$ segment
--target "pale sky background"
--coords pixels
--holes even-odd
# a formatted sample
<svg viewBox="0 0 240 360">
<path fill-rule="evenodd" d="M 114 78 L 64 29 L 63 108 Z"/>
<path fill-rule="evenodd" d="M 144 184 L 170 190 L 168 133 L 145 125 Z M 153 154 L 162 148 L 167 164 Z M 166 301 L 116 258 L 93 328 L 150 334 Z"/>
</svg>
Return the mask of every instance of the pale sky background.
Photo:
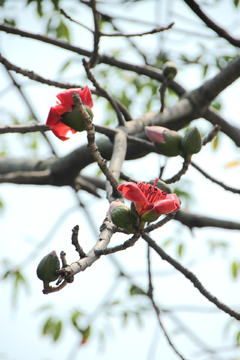
<svg viewBox="0 0 240 360">
<path fill-rule="evenodd" d="M 37 265 L 43 256 L 55 249 L 59 253 L 64 249 L 69 263 L 76 260 L 76 253 L 71 244 L 71 230 L 76 224 L 80 225 L 80 242 L 86 252 L 91 249 L 96 239 L 94 231 L 89 224 L 85 213 L 77 207 L 77 201 L 72 190 L 68 187 L 56 188 L 48 186 L 38 187 L 1 184 L 0 197 L 6 205 L 0 218 L 2 259 L 9 259 L 15 267 L 46 237 L 46 246 L 40 249 L 23 272 L 30 284 L 29 293 L 20 291 L 16 307 L 12 307 L 12 282 L 1 282 L 0 331 L 0 359 L 14 360 L 27 359 L 37 360 L 110 359 L 135 358 L 139 360 L 158 359 L 174 360 L 178 358 L 166 342 L 162 332 L 158 327 L 154 314 L 149 313 L 144 316 L 143 326 L 139 329 L 134 318 L 125 328 L 118 318 L 112 320 L 112 327 L 103 319 L 96 321 L 93 330 L 106 329 L 106 342 L 104 348 L 99 350 L 99 342 L 96 335 L 75 355 L 79 335 L 69 328 L 69 314 L 74 308 L 92 313 L 112 285 L 117 288 L 112 290 L 110 301 L 126 298 L 128 289 L 123 279 L 117 283 L 115 279 L 117 272 L 109 259 L 103 257 L 84 272 L 75 277 L 75 282 L 58 293 L 46 296 L 42 295 L 42 285 L 35 275 Z M 239 291 L 240 282 L 231 278 L 230 262 L 240 260 L 239 232 L 207 228 L 193 230 L 193 234 L 177 222 L 172 222 L 151 234 L 161 245 L 172 235 L 185 245 L 185 252 L 180 262 L 191 269 L 209 291 L 230 306 L 237 306 L 240 300 Z M 197 314 L 185 311 L 174 314 L 183 321 L 211 348 L 231 345 L 234 331 L 240 330 L 236 325 L 231 325 L 228 336 L 222 331 L 230 321 L 230 317 L 219 312 L 199 294 L 189 281 L 152 253 L 153 268 L 159 272 L 154 281 L 156 301 L 164 307 L 199 305 L 212 309 L 212 313 Z M 109 5 L 108 13 L 132 17 L 158 21 L 160 25 L 166 25 L 173 19 L 179 32 L 168 32 L 167 39 L 163 42 L 157 37 L 146 37 L 138 40 L 144 50 L 149 49 L 149 54 L 154 54 L 157 48 L 171 49 L 174 59 L 179 70 L 176 80 L 187 89 L 193 89 L 202 83 L 202 74 L 195 65 L 182 67 L 178 57 L 179 50 L 193 56 L 197 53 L 197 38 L 182 34 L 179 30 L 188 27 L 192 31 L 207 33 L 203 26 L 198 27 L 176 15 L 180 14 L 199 23 L 183 3 L 174 0 L 174 14 L 171 18 L 164 0 L 158 7 L 153 0 L 146 4 L 140 2 L 136 7 Z M 35 72 L 46 78 L 56 79 L 59 71 L 65 62 L 76 55 L 49 45 L 0 32 L 0 50 L 7 59 L 17 65 Z M 239 221 L 239 196 L 223 190 L 202 177 L 195 169 L 190 169 L 186 178 L 192 181 L 191 191 L 196 194 L 196 200 L 190 208 L 197 213 L 235 221 Z M 221 147 L 214 152 L 210 143 L 193 160 L 212 175 L 231 186 L 239 187 L 240 166 L 227 170 L 223 166 L 230 161 L 240 159 L 240 150 L 224 134 L 220 138 Z M 59 89 L 39 84 L 19 75 L 13 74 L 16 80 L 23 85 L 24 93 L 28 96 L 41 122 L 45 122 L 50 106 L 54 105 Z M 146 288 L 146 245 L 142 239 L 134 247 L 117 254 L 117 258 L 129 274 L 140 273 L 135 282 Z M 2 66 L 0 66 L 0 111 L 8 108 L 24 123 L 28 112 L 15 90 L 8 86 L 11 82 Z M 10 9 L 0 14 L 1 18 L 11 14 L 19 18 L 18 28 L 41 34 L 46 23 L 39 21 L 34 12 L 35 3 L 21 11 L 22 1 L 9 1 Z M 124 172 L 137 179 L 148 181 L 157 175 L 161 159 L 155 155 L 150 155 L 141 160 L 124 163 Z M 240 81 L 238 80 L 220 95 L 223 107 L 222 114 L 228 121 L 239 126 L 240 105 L 239 101 Z M 222 1 L 218 9 L 214 9 L 214 17 L 234 35 L 239 37 L 239 10 L 234 9 L 231 1 Z M 171 319 L 164 314 L 162 318 L 177 349 L 189 359 L 207 359 L 202 356 L 197 357 L 198 349 L 183 335 L 175 332 L 176 327 Z M 64 320 L 66 325 L 59 341 L 54 344 L 50 338 L 40 336 L 43 323 L 52 312 Z M 97 231 L 109 206 L 106 198 L 97 201 L 91 196 L 81 191 L 80 198 L 88 206 L 88 210 L 95 222 Z M 86 133 L 73 135 L 69 141 L 62 142 L 49 132 L 48 136 L 59 155 L 65 155 L 86 141 Z M 27 142 L 27 135 L 1 135 L 1 150 L 7 143 L 12 157 L 28 157 L 33 156 L 21 146 L 20 137 Z M 91 50 L 93 37 L 85 30 L 69 22 L 73 44 Z M 80 6 L 81 14 L 77 7 L 74 14 L 74 0 L 61 6 L 75 18 L 92 27 L 91 13 Z M 84 72 L 79 62 L 62 75 L 62 81 L 83 84 Z M 229 242 L 229 249 L 225 252 L 210 253 L 206 243 L 209 239 Z M 127 45 L 122 39 L 103 39 L 101 52 Z M 169 161 L 164 177 L 172 176 L 181 167 L 181 158 Z M 101 124 L 104 120 L 102 102 L 96 102 L 94 109 L 94 122 Z M 210 38 L 204 44 L 216 53 L 217 47 L 224 46 L 224 40 Z M 50 154 L 47 144 L 42 138 L 37 156 L 44 158 Z M 128 306 L 134 309 L 139 304 L 150 305 L 147 301 L 137 297 L 128 302 Z M 126 50 L 125 60 L 132 62 L 141 62 L 136 53 Z M 126 32 L 139 31 L 150 28 L 126 23 Z M 177 258 L 177 242 L 165 249 L 172 257 Z M 53 305 L 53 311 L 42 313 L 37 311 L 41 306 Z M 201 119 L 194 122 L 203 130 L 210 130 Z M 84 170 L 85 174 L 95 174 L 96 166 L 92 165 Z M 126 237 L 115 235 L 112 240 L 112 245 L 119 243 Z M 132 112 L 134 119 L 141 114 L 141 109 L 136 106 Z M 113 75 L 110 87 L 123 85 L 116 82 Z M 218 71 L 212 67 L 207 78 L 212 76 Z M 221 359 L 231 358 L 226 351 Z M 7 117 L 0 116 L 2 126 Z M 215 37 L 213 32 L 208 31 L 209 36 Z M 44 2 L 44 12 L 49 9 Z M 240 359 L 240 354 L 234 356 Z"/>
</svg>

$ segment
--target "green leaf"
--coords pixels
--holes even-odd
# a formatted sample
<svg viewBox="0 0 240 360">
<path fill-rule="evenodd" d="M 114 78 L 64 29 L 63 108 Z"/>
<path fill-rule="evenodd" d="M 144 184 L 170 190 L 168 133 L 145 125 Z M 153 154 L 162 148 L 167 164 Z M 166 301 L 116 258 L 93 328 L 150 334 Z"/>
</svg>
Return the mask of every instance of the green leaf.
<svg viewBox="0 0 240 360">
<path fill-rule="evenodd" d="M 138 295 L 146 295 L 146 291 L 145 293 L 142 289 L 135 285 L 132 285 L 132 286 L 129 290 L 131 296 Z"/>
<path fill-rule="evenodd" d="M 48 318 L 44 325 L 42 330 L 42 334 L 45 335 L 48 333 L 50 326 L 51 328 L 52 316 Z"/>
<path fill-rule="evenodd" d="M 55 10 L 59 10 L 59 0 L 51 0 L 52 4 L 53 2 L 54 8 Z"/>
<path fill-rule="evenodd" d="M 232 265 L 232 274 L 234 278 L 237 278 L 238 274 L 238 266 L 236 262 L 233 262 Z"/>
<path fill-rule="evenodd" d="M 16 26 L 16 23 L 14 19 L 10 19 L 4 18 L 4 23 L 8 25 L 15 26 Z"/>
<path fill-rule="evenodd" d="M 203 77 L 207 77 L 206 76 L 209 66 L 209 64 L 206 64 L 203 68 Z"/>
<path fill-rule="evenodd" d="M 166 240 L 165 241 L 162 245 L 162 247 L 166 247 L 174 241 L 174 238 L 169 238 Z"/>
<path fill-rule="evenodd" d="M 58 340 L 61 334 L 62 330 L 62 322 L 60 319 L 59 321 L 54 319 L 52 316 L 50 316 L 45 323 L 42 330 L 42 334 L 51 336 L 54 342 Z"/>
<path fill-rule="evenodd" d="M 62 323 L 60 319 L 56 324 L 55 327 L 55 332 L 53 338 L 54 341 L 57 341 L 61 334 L 62 328 Z"/>
<path fill-rule="evenodd" d="M 126 326 L 128 319 L 128 313 L 125 311 L 123 314 L 123 321 L 122 325 L 125 326 Z"/>
<path fill-rule="evenodd" d="M 178 252 L 178 256 L 181 257 L 182 255 L 183 250 L 184 246 L 182 243 L 180 244 L 179 244 L 177 252 Z"/>
<path fill-rule="evenodd" d="M 68 60 L 62 67 L 59 71 L 59 74 L 65 71 L 70 64 L 71 64 L 72 60 Z"/>
<path fill-rule="evenodd" d="M 44 0 L 28 0 L 27 5 L 28 5 L 33 2 L 36 2 L 37 4 L 37 12 L 40 18 L 41 17 L 43 16 L 42 5 L 42 1 Z"/>
<path fill-rule="evenodd" d="M 219 101 L 215 100 L 211 103 L 211 105 L 212 107 L 219 111 L 221 110 L 221 103 Z"/>
<path fill-rule="evenodd" d="M 84 329 L 81 329 L 80 331 L 82 334 L 82 339 L 81 344 L 85 344 L 87 341 L 91 333 L 91 327 L 90 325 Z"/>
<path fill-rule="evenodd" d="M 234 0 L 234 3 L 235 7 L 238 7 L 239 4 L 239 0 Z"/>
<path fill-rule="evenodd" d="M 68 27 L 65 24 L 61 19 L 61 21 L 59 25 L 56 29 L 56 34 L 57 38 L 66 38 L 69 43 L 70 41 L 70 35 Z"/>
<path fill-rule="evenodd" d="M 212 143 L 213 146 L 213 150 L 216 150 L 218 148 L 219 142 L 219 136 L 217 135 L 214 139 Z"/>
<path fill-rule="evenodd" d="M 239 331 L 236 336 L 236 345 L 239 346 L 240 344 L 240 331 Z"/>
</svg>

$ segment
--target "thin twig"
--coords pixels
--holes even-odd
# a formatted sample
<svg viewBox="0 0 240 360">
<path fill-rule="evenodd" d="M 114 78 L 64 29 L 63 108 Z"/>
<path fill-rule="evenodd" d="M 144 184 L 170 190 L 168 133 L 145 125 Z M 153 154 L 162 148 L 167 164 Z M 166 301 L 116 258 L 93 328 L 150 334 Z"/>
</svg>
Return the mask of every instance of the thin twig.
<svg viewBox="0 0 240 360">
<path fill-rule="evenodd" d="M 176 213 L 177 212 L 174 212 L 167 214 L 164 218 L 156 223 L 152 224 L 148 226 L 144 229 L 144 233 L 148 233 L 163 226 L 164 225 L 168 222 L 172 220 L 174 217 Z"/>
<path fill-rule="evenodd" d="M 61 8 L 59 10 L 61 14 L 65 16 L 66 18 L 75 23 L 83 27 L 89 31 L 93 34 L 94 32 L 93 30 L 84 24 L 79 22 L 71 17 Z"/>
<path fill-rule="evenodd" d="M 185 359 L 178 351 L 172 342 L 161 320 L 160 311 L 160 310 L 156 304 L 153 295 L 153 291 L 152 278 L 151 271 L 150 252 L 150 247 L 148 243 L 147 253 L 148 273 L 148 290 L 147 295 L 150 299 L 152 303 L 154 309 L 157 316 L 158 321 L 160 326 L 161 327 L 168 342 L 171 347 L 178 356 L 183 360 L 185 360 Z"/>
<path fill-rule="evenodd" d="M 231 44 L 236 47 L 240 47 L 240 40 L 238 39 L 236 39 L 229 35 L 224 29 L 219 26 L 209 18 L 208 17 L 201 9 L 199 5 L 193 0 L 184 0 L 185 2 L 192 10 L 208 27 L 214 31 L 221 37 L 225 39 Z"/>
<path fill-rule="evenodd" d="M 193 162 L 191 162 L 191 165 L 196 169 L 204 176 L 208 179 L 212 181 L 212 182 L 217 184 L 226 190 L 236 194 L 240 194 L 240 189 L 235 188 L 231 187 L 216 179 L 211 176 L 202 169 L 196 164 Z"/>
<path fill-rule="evenodd" d="M 162 114 L 165 106 L 165 94 L 167 87 L 171 81 L 171 80 L 167 79 L 169 78 L 164 78 L 163 82 L 162 83 L 162 84 L 159 89 L 160 96 L 160 100 L 161 106 L 160 111 Z"/>
<path fill-rule="evenodd" d="M 44 42 L 73 52 L 83 56 L 90 57 L 92 53 L 91 51 L 72 45 L 66 42 L 55 39 L 49 36 L 46 36 L 25 31 L 9 25 L 0 24 L 0 31 L 3 31 L 7 33 L 18 35 L 29 38 Z M 99 63 L 103 63 L 136 73 L 140 75 L 145 75 L 162 83 L 164 77 L 162 71 L 158 69 L 151 66 L 141 65 L 132 64 L 128 62 L 119 60 L 111 56 L 103 55 L 99 54 L 98 59 Z M 171 81 L 169 87 L 174 91 L 180 96 L 185 95 L 186 91 L 182 86 L 174 81 Z M 0 57 L 0 63 L 1 61 L 1 55 Z"/>
<path fill-rule="evenodd" d="M 169 263 L 177 270 L 183 274 L 186 278 L 190 280 L 203 296 L 214 304 L 221 310 L 228 314 L 232 317 L 238 320 L 240 320 L 240 313 L 232 309 L 225 304 L 220 301 L 214 296 L 204 288 L 204 287 L 198 279 L 195 274 L 194 274 L 190 271 L 181 265 L 181 264 L 171 257 L 166 253 L 164 251 L 150 236 L 144 233 L 142 235 L 143 238 L 149 245 L 151 247 L 159 254 L 161 258 Z"/>
<path fill-rule="evenodd" d="M 182 169 L 176 174 L 172 177 L 163 181 L 168 184 L 174 183 L 180 180 L 181 178 L 187 171 L 191 162 L 188 162 L 184 161 L 182 167 Z"/>
<path fill-rule="evenodd" d="M 93 15 L 94 25 L 94 48 L 92 54 L 90 58 L 89 63 L 90 68 L 94 68 L 98 61 L 98 59 L 99 43 L 101 35 L 99 23 L 99 15 L 96 9 L 96 0 L 91 0 L 91 6 Z"/>
<path fill-rule="evenodd" d="M 99 167 L 105 175 L 107 179 L 110 183 L 114 191 L 120 195 L 120 194 L 117 189 L 118 186 L 118 182 L 114 177 L 110 171 L 107 166 L 107 160 L 103 159 L 99 151 L 95 141 L 95 128 L 93 124 L 89 115 L 83 106 L 82 102 L 79 95 L 75 92 L 73 94 L 73 100 L 84 119 L 86 130 L 87 132 L 88 146 L 90 150 L 93 157 L 98 164 Z"/>
<path fill-rule="evenodd" d="M 42 291 L 44 295 L 51 293 L 57 292 L 63 289 L 68 283 L 65 279 L 59 286 L 54 287 L 52 286 L 44 287 L 43 291 Z"/>
<path fill-rule="evenodd" d="M 86 253 L 85 253 L 80 245 L 78 239 L 79 227 L 77 224 L 72 230 L 72 245 L 76 246 L 75 247 L 75 249 L 78 253 L 80 258 L 81 259 L 86 257 Z"/>
<path fill-rule="evenodd" d="M 50 127 L 45 125 L 46 124 L 41 124 L 37 123 L 39 124 L 32 124 L 14 125 L 8 125 L 0 126 L 0 134 L 13 133 L 21 133 L 23 134 L 31 132 L 38 132 L 36 131 L 44 132 L 50 130 Z"/>
<path fill-rule="evenodd" d="M 99 92 L 104 95 L 105 98 L 109 101 L 116 113 L 118 118 L 119 125 L 125 126 L 123 125 L 125 124 L 120 111 L 119 110 L 117 103 L 115 101 L 108 93 L 104 88 L 102 88 L 96 80 L 89 68 L 89 63 L 83 58 L 82 62 L 89 80 L 90 80 Z"/>
<path fill-rule="evenodd" d="M 131 237 L 131 238 L 127 240 L 122 244 L 118 245 L 114 247 L 97 250 L 96 248 L 95 253 L 97 256 L 106 255 L 118 252 L 119 251 L 125 250 L 128 248 L 133 246 L 137 241 L 140 238 L 141 234 L 137 233 Z"/>
<path fill-rule="evenodd" d="M 203 145 L 205 145 L 213 140 L 216 135 L 217 135 L 221 128 L 221 125 L 217 124 L 216 124 L 213 129 L 209 132 L 209 134 L 204 137 L 203 140 Z"/>
<path fill-rule="evenodd" d="M 13 83 L 18 90 L 18 91 L 26 104 L 30 112 L 32 117 L 39 123 L 40 123 L 33 108 L 29 102 L 27 98 L 22 90 L 21 85 L 18 84 L 8 69 L 5 67 L 6 70 Z M 56 157 L 57 155 L 51 143 L 44 132 L 42 132 L 42 134 L 49 146 L 52 152 Z"/>
<path fill-rule="evenodd" d="M 157 26 L 157 27 L 145 32 L 139 33 L 125 34 L 121 32 L 111 33 L 107 33 L 100 31 L 98 31 L 100 35 L 100 36 L 109 37 L 127 37 L 125 38 L 132 37 L 140 37 L 145 35 L 149 35 L 165 31 L 166 30 L 168 30 L 172 28 L 174 24 L 174 22 L 172 22 L 166 27 L 161 27 Z M 63 9 L 60 9 L 60 13 L 70 20 L 71 21 L 85 28 L 92 33 L 94 33 L 94 30 L 91 29 L 87 26 L 82 23 L 79 22 L 70 17 Z M 88 6 L 92 8 L 92 3 Z M 105 16 L 101 13 L 99 14 L 103 17 Z M 108 18 L 112 18 L 108 16 Z"/>
</svg>

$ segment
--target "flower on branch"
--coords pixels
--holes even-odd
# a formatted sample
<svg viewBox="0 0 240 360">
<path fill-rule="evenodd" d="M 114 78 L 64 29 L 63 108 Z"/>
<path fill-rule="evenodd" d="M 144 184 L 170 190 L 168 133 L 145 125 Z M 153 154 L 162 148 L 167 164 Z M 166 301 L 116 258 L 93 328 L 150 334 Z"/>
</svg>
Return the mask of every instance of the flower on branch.
<svg viewBox="0 0 240 360">
<path fill-rule="evenodd" d="M 118 187 L 118 190 L 121 191 L 123 196 L 127 199 L 133 202 L 134 207 L 136 211 L 142 220 L 150 222 L 155 221 L 161 214 L 165 214 L 176 211 L 180 208 L 180 204 L 176 194 L 169 193 L 165 190 L 160 189 L 156 185 L 158 180 L 157 178 L 154 184 L 141 182 L 135 183 L 131 182 L 127 182 L 122 184 Z"/>
<path fill-rule="evenodd" d="M 91 93 L 87 85 L 84 90 L 78 89 L 71 89 L 65 90 L 61 92 L 57 95 L 58 103 L 50 109 L 47 120 L 46 125 L 50 127 L 53 133 L 60 139 L 63 141 L 70 139 L 66 136 L 69 131 L 74 133 L 85 130 L 84 120 L 82 115 L 76 107 L 74 102 L 72 98 L 74 92 L 78 93 L 88 114 L 93 118 L 93 114 L 91 110 L 93 106 L 93 101 Z"/>
</svg>

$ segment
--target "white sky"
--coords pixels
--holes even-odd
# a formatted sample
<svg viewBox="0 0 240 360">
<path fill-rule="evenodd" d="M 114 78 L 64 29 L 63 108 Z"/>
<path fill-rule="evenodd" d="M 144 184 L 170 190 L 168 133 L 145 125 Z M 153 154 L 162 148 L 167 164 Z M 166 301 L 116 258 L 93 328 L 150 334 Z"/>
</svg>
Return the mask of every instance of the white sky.
<svg viewBox="0 0 240 360">
<path fill-rule="evenodd" d="M 122 328 L 120 319 L 113 319 L 113 329 L 102 319 L 96 322 L 96 328 L 106 329 L 107 338 L 105 351 L 99 351 L 99 343 L 95 337 L 79 351 L 76 357 L 70 355 L 78 340 L 78 335 L 66 326 L 60 341 L 53 345 L 50 338 L 40 336 L 42 325 L 47 316 L 35 310 L 51 303 L 54 307 L 54 313 L 69 322 L 69 313 L 76 308 L 91 312 L 115 281 L 116 271 L 109 260 L 103 257 L 83 273 L 78 275 L 73 283 L 59 293 L 46 296 L 41 294 L 42 286 L 35 274 L 37 264 L 44 255 L 54 249 L 58 252 L 65 249 L 69 263 L 76 260 L 76 253 L 70 244 L 71 230 L 76 224 L 80 225 L 80 241 L 85 251 L 90 250 L 95 240 L 94 234 L 83 211 L 76 208 L 77 202 L 71 190 L 67 188 L 17 186 L 3 184 L 0 188 L 0 197 L 6 205 L 0 221 L 2 248 L 1 259 L 10 259 L 14 265 L 19 264 L 47 235 L 60 216 L 69 209 L 69 213 L 48 237 L 47 244 L 25 269 L 24 274 L 29 281 L 31 292 L 27 295 L 21 290 L 15 311 L 11 306 L 12 284 L 1 281 L 0 332 L 0 358 L 42 360 L 55 359 L 64 360 L 101 358 L 119 360 L 134 351 L 134 357 L 140 360 L 153 359 L 154 350 L 157 358 L 173 360 L 178 358 L 167 344 L 161 330 L 157 328 L 155 316 L 149 313 L 144 316 L 144 326 L 139 330 L 134 319 L 129 326 Z M 177 241 L 166 249 L 176 259 L 176 245 L 183 241 L 186 250 L 181 261 L 185 266 L 190 265 L 205 287 L 229 306 L 239 304 L 239 280 L 233 282 L 230 271 L 230 261 L 239 261 L 239 232 L 214 229 L 193 230 L 194 237 L 187 228 L 181 228 L 178 222 L 172 222 L 154 233 L 152 237 L 162 243 L 172 235 Z M 179 305 L 198 305 L 213 309 L 212 314 L 201 315 L 188 312 L 182 312 L 175 314 L 185 322 L 210 346 L 228 345 L 233 338 L 222 335 L 222 329 L 230 321 L 229 317 L 218 313 L 183 276 L 172 271 L 170 266 L 161 261 L 152 253 L 153 269 L 163 271 L 154 281 L 156 300 L 164 307 Z M 70 57 L 77 57 L 58 48 L 15 36 L 0 33 L 0 51 L 14 64 L 33 71 L 47 78 L 56 79 L 60 68 Z M 190 205 L 192 210 L 201 214 L 239 221 L 239 196 L 224 191 L 204 178 L 194 169 L 190 169 L 186 178 L 193 180 L 192 189 L 196 195 L 196 202 Z M 140 39 L 143 49 L 149 48 L 149 54 L 154 54 L 157 47 L 170 48 L 179 70 L 176 80 L 187 89 L 193 89 L 202 83 L 202 76 L 195 65 L 182 68 L 177 54 L 181 50 L 192 56 L 197 53 L 197 39 L 173 31 L 164 42 L 155 41 L 150 37 Z M 227 162 L 240 158 L 239 149 L 223 134 L 220 138 L 221 147 L 214 153 L 210 144 L 194 157 L 194 161 L 215 177 L 228 184 L 239 188 L 239 166 L 226 171 L 224 166 Z M 58 89 L 48 87 L 13 74 L 18 81 L 24 85 L 24 90 L 41 121 L 45 122 L 49 109 L 55 102 Z M 161 19 L 163 26 L 174 19 L 178 29 L 187 27 L 187 22 L 175 15 L 171 17 L 166 13 L 164 0 L 158 9 L 150 0 L 147 6 L 140 2 L 133 11 L 130 6 L 109 6 L 109 12 L 146 19 Z M 115 256 L 130 273 L 141 272 L 136 281 L 145 288 L 146 246 L 142 240 L 133 247 Z M 17 91 L 5 90 L 10 82 L 1 65 L 0 70 L 0 110 L 10 108 L 23 122 L 28 113 L 18 97 Z M 156 156 L 151 155 L 146 158 L 124 164 L 124 171 L 135 178 L 147 181 L 156 176 L 160 161 Z M 227 120 L 239 125 L 239 92 L 240 84 L 239 80 L 221 94 L 223 114 Z M 22 2 L 8 2 L 12 7 L 9 12 L 18 11 L 19 28 L 38 33 L 43 31 L 44 25 L 35 16 L 33 4 L 21 11 Z M 213 12 L 220 25 L 228 27 L 236 37 L 240 28 L 234 26 L 239 14 L 228 1 L 222 1 L 222 6 Z M 178 350 L 190 358 L 195 358 L 196 348 L 181 333 L 175 334 L 176 325 L 164 315 L 163 320 Z M 98 229 L 108 208 L 107 200 L 95 201 L 89 194 L 81 193 L 81 199 L 88 207 Z M 48 135 L 59 155 L 64 155 L 85 142 L 85 133 L 75 135 L 68 141 L 62 142 L 52 135 Z M 72 31 L 72 43 L 88 49 L 92 49 L 92 35 L 70 23 Z M 29 156 L 18 143 L 19 135 L 1 135 L 2 145 L 6 142 L 10 148 L 10 155 L 16 157 Z M 84 83 L 84 71 L 76 63 L 61 78 L 72 83 Z M 228 252 L 209 253 L 206 243 L 209 239 L 230 243 Z M 70 15 L 91 26 L 92 20 L 89 12 L 81 8 L 81 12 L 75 9 Z M 126 298 L 127 289 L 126 284 L 122 279 L 116 292 L 112 292 L 111 300 Z M 174 1 L 174 12 L 196 20 L 180 1 Z M 169 161 L 165 176 L 173 175 L 181 166 L 180 158 Z M 96 123 L 103 123 L 102 103 L 96 103 L 94 109 Z M 125 46 L 123 40 L 103 41 L 103 48 Z M 207 46 L 213 49 L 213 55 L 219 51 L 217 47 L 224 44 L 222 40 L 208 40 Z M 48 148 L 42 139 L 39 154 L 43 157 L 49 156 Z M 126 51 L 126 58 L 129 62 L 140 61 L 136 54 Z M 126 32 L 141 31 L 146 27 L 132 27 L 127 23 Z M 97 169 L 92 164 L 84 173 L 93 174 Z M 123 240 L 121 236 L 114 236 L 112 240 L 113 245 Z M 204 129 L 204 121 L 198 120 L 195 124 Z M 75 8 L 74 2 L 69 2 L 65 9 Z M 134 118 L 140 115 L 136 107 L 133 111 Z M 140 298 L 132 302 L 148 304 Z M 197 32 L 205 32 L 204 27 L 195 28 Z M 213 67 L 208 75 L 213 75 L 217 72 Z M 233 324 L 230 333 L 238 328 Z M 116 83 L 111 78 L 112 86 Z"/>
</svg>

